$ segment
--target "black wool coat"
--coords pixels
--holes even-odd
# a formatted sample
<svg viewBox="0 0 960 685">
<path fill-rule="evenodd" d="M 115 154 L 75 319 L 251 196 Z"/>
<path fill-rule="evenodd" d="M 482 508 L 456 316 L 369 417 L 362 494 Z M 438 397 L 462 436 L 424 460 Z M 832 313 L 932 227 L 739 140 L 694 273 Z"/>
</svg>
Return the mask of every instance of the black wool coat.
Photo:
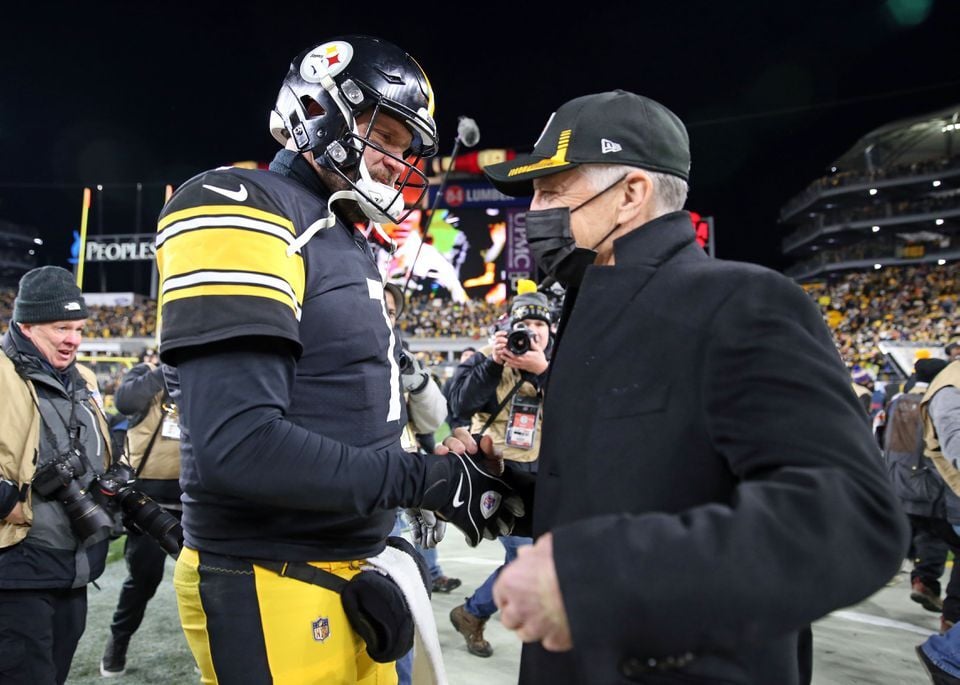
<svg viewBox="0 0 960 685">
<path fill-rule="evenodd" d="M 529 644 L 523 650 L 520 681 L 525 684 L 708 683 L 791 685 L 809 680 L 809 641 L 797 652 L 808 625 L 829 612 L 867 598 L 897 572 L 908 545 L 908 524 L 882 470 L 878 448 L 819 309 L 800 287 L 780 274 L 762 267 L 708 258 L 696 244 L 688 214 L 678 211 L 649 222 L 615 241 L 615 266 L 589 266 L 580 288 L 569 292 L 549 381 L 533 519 L 534 535 L 552 532 L 559 581 L 575 644 L 573 651 L 555 654 Z"/>
</svg>

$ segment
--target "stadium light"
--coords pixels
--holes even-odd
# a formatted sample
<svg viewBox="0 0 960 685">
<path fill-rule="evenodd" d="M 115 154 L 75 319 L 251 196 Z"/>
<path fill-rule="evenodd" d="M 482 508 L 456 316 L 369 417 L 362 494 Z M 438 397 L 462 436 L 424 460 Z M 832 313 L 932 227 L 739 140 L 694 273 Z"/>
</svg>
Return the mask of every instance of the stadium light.
<svg viewBox="0 0 960 685">
<path fill-rule="evenodd" d="M 880 226 L 876 225 L 875 225 L 871 227 L 872 232 L 876 233 L 880 231 Z"/>
<path fill-rule="evenodd" d="M 937 264 L 941 266 L 945 265 L 946 264 L 946 260 L 944 259 L 938 259 Z"/>
<path fill-rule="evenodd" d="M 874 196 L 878 193 L 878 190 L 875 188 L 871 188 L 869 191 L 869 195 Z"/>
<path fill-rule="evenodd" d="M 942 219 L 936 219 L 935 221 L 935 225 L 939 226 L 944 224 L 944 220 Z"/>
<path fill-rule="evenodd" d="M 934 187 L 938 187 L 941 185 L 941 181 L 939 180 L 936 180 L 932 181 L 932 186 Z"/>
<path fill-rule="evenodd" d="M 33 242 L 38 245 L 43 245 L 43 241 L 41 238 L 37 237 L 38 238 L 34 238 Z"/>
<path fill-rule="evenodd" d="M 882 267 L 882 265 L 878 263 L 874 264 L 874 269 L 876 270 L 880 270 Z"/>
</svg>

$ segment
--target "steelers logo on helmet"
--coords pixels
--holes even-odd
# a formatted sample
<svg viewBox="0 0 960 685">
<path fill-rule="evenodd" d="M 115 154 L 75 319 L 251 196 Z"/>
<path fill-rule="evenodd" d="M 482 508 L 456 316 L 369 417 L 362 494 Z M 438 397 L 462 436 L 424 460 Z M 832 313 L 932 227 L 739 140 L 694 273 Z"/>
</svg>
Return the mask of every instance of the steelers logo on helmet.
<svg viewBox="0 0 960 685">
<path fill-rule="evenodd" d="M 352 45 L 344 41 L 331 41 L 323 44 L 310 51 L 303 59 L 300 66 L 300 76 L 309 83 L 320 83 L 323 75 L 335 76 L 345 69 L 352 59 L 354 52 Z"/>
</svg>

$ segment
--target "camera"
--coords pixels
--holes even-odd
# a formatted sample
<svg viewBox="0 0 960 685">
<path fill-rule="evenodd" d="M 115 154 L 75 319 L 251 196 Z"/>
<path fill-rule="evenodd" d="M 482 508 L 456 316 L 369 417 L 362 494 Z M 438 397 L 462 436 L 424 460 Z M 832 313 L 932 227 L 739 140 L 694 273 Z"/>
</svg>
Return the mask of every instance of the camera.
<svg viewBox="0 0 960 685">
<path fill-rule="evenodd" d="M 131 466 L 117 462 L 100 476 L 94 476 L 86 490 L 79 480 L 87 471 L 82 455 L 75 449 L 38 468 L 32 482 L 33 491 L 46 499 L 55 499 L 62 504 L 75 532 L 83 541 L 102 531 L 112 530 L 114 526 L 114 513 L 119 510 L 136 529 L 154 538 L 167 553 L 175 556 L 179 553 L 182 542 L 182 531 L 179 521 L 147 496 L 134 488 L 135 474 Z"/>
<path fill-rule="evenodd" d="M 98 478 L 99 492 L 105 497 L 108 504 L 121 511 L 126 522 L 138 531 L 153 537 L 168 554 L 175 556 L 179 554 L 182 544 L 182 529 L 179 521 L 149 497 L 132 486 L 137 478 L 134 469 L 125 463 L 117 462 Z"/>
<path fill-rule="evenodd" d="M 78 451 L 73 450 L 62 455 L 38 468 L 32 481 L 33 490 L 44 499 L 55 499 L 62 504 L 76 534 L 84 540 L 103 530 L 113 529 L 113 516 L 101 507 L 90 492 L 82 486 L 79 480 L 86 472 L 84 460 Z"/>
<path fill-rule="evenodd" d="M 507 336 L 506 346 L 510 353 L 517 355 L 523 355 L 531 349 L 533 341 L 533 334 L 524 322 L 518 320 L 511 328 Z"/>
<path fill-rule="evenodd" d="M 409 355 L 403 350 L 401 350 L 399 356 L 399 370 L 401 374 L 409 374 L 413 372 L 413 363 Z"/>
</svg>

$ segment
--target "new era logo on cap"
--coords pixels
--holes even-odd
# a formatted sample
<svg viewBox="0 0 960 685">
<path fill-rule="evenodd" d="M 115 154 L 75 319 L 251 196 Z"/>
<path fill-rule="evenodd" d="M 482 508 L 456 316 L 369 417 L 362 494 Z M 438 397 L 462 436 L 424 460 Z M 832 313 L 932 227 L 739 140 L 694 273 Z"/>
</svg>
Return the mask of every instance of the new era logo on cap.
<svg viewBox="0 0 960 685">
<path fill-rule="evenodd" d="M 74 302 L 69 302 L 64 305 L 64 311 L 80 311 L 81 307 L 79 302 L 73 301 Z"/>
<path fill-rule="evenodd" d="M 622 146 L 614 141 L 609 140 L 605 138 L 601 138 L 601 153 L 604 154 L 622 151 Z"/>
</svg>

